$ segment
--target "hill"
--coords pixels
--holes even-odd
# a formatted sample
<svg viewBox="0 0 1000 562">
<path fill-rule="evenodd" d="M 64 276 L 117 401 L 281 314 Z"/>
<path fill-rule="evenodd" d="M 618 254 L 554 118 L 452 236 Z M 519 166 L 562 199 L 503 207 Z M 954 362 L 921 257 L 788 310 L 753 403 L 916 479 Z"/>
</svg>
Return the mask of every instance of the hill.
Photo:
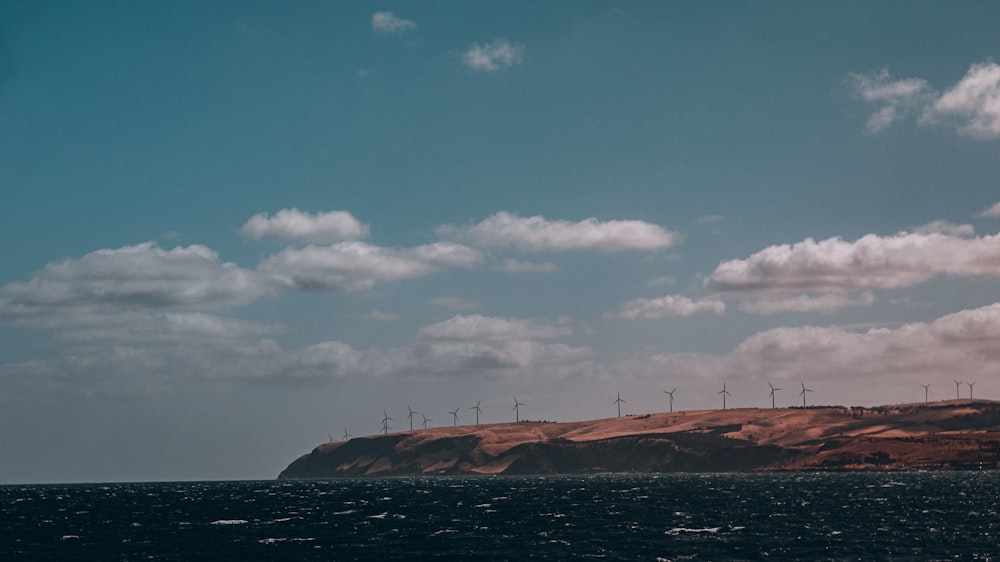
<svg viewBox="0 0 1000 562">
<path fill-rule="evenodd" d="M 400 432 L 322 444 L 290 464 L 280 475 L 279 479 L 403 476 L 409 475 L 534 474 L 580 474 L 606 472 L 700 472 L 803 470 L 886 470 L 1000 468 L 1000 403 L 982 400 L 958 400 L 941 402 L 865 408 L 829 407 L 709 410 L 653 414 L 568 423 L 530 422 L 472 425 Z"/>
</svg>

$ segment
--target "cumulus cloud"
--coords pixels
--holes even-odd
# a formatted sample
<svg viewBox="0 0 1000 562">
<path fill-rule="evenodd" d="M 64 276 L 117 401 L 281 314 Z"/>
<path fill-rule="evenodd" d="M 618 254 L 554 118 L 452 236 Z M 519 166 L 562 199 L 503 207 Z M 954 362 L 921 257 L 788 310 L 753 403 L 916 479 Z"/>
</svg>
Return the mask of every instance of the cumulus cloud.
<svg viewBox="0 0 1000 562">
<path fill-rule="evenodd" d="M 950 122 L 956 126 L 959 133 L 982 139 L 991 139 L 1000 138 L 1000 65 L 991 61 L 972 65 L 965 76 L 957 84 L 942 95 L 931 105 L 927 107 L 922 117 L 922 121 L 931 123 Z"/>
<path fill-rule="evenodd" d="M 983 218 L 988 217 L 992 218 L 995 217 L 1000 217 L 1000 202 L 999 202 L 982 211 L 975 216 Z"/>
<path fill-rule="evenodd" d="M 552 272 L 558 270 L 558 266 L 550 262 L 535 262 L 518 260 L 511 258 L 506 258 L 496 268 L 497 270 L 509 273 L 539 273 Z"/>
<path fill-rule="evenodd" d="M 519 64 L 523 61 L 525 48 L 521 45 L 500 38 L 485 44 L 474 44 L 462 54 L 463 63 L 469 68 L 476 71 L 492 72 Z"/>
<path fill-rule="evenodd" d="M 462 240 L 479 247 L 511 247 L 524 251 L 554 251 L 591 249 L 607 251 L 638 250 L 655 250 L 676 245 L 682 240 L 680 235 L 657 225 L 637 220 L 615 220 L 602 222 L 592 217 L 578 222 L 546 220 L 542 215 L 524 218 L 507 212 L 500 212 L 472 226 L 461 228 L 448 225 L 437 228 L 441 237 Z"/>
<path fill-rule="evenodd" d="M 374 32 L 382 34 L 400 34 L 413 29 L 416 27 L 415 22 L 397 17 L 391 12 L 386 11 L 373 14 L 372 19 L 372 28 Z"/>
<path fill-rule="evenodd" d="M 866 127 L 870 133 L 880 133 L 896 122 L 912 116 L 918 116 L 920 125 L 944 124 L 953 127 L 961 134 L 980 139 L 1000 139 L 1000 65 L 989 61 L 971 65 L 965 76 L 955 85 L 942 94 L 935 92 L 925 80 L 917 78 L 893 79 L 887 69 L 871 74 L 851 74 L 850 78 L 856 94 L 866 102 L 882 106 L 867 119 Z"/>
<path fill-rule="evenodd" d="M 723 301 L 714 299 L 693 300 L 687 297 L 676 295 L 667 295 L 667 296 L 651 299 L 636 299 L 628 301 L 622 304 L 618 313 L 619 317 L 627 320 L 644 319 L 658 319 L 668 317 L 688 317 L 704 313 L 719 315 L 724 314 L 726 306 Z"/>
<path fill-rule="evenodd" d="M 841 293 L 829 293 L 817 295 L 798 295 L 783 297 L 769 297 L 746 300 L 741 303 L 740 309 L 751 314 L 767 315 L 785 312 L 818 312 L 827 313 L 850 307 L 857 307 L 870 306 L 876 301 L 874 296 L 869 290 L 857 295 Z"/>
<path fill-rule="evenodd" d="M 885 237 L 869 234 L 851 243 L 837 237 L 816 242 L 810 238 L 792 245 L 769 246 L 745 259 L 722 262 L 705 281 L 706 286 L 718 290 L 741 293 L 770 292 L 830 292 L 912 286 L 926 281 L 937 275 L 972 277 L 1000 277 L 1000 234 L 969 238 L 937 232 L 918 233 L 902 232 L 896 235 Z"/>
<path fill-rule="evenodd" d="M 294 208 L 280 210 L 271 218 L 265 212 L 254 216 L 239 230 L 242 235 L 256 239 L 269 238 L 290 241 L 325 244 L 358 239 L 368 237 L 369 227 L 356 219 L 351 213 L 344 211 L 335 211 L 312 214 Z"/>
<path fill-rule="evenodd" d="M 870 133 L 881 133 L 893 123 L 917 111 L 931 93 L 931 89 L 925 80 L 913 78 L 907 79 L 893 79 L 886 68 L 870 74 L 850 74 L 856 94 L 869 103 L 878 104 L 882 107 L 868 118 L 866 126 Z"/>
<path fill-rule="evenodd" d="M 470 267 L 482 260 L 479 252 L 466 246 L 448 242 L 441 242 L 405 249 L 397 249 L 370 245 L 362 242 L 343 242 L 329 246 L 307 246 L 303 248 L 287 248 L 261 262 L 257 270 L 270 282 L 280 287 L 301 290 L 318 290 L 352 292 L 372 289 L 376 282 L 399 280 L 424 276 L 446 267 Z"/>
<path fill-rule="evenodd" d="M 568 322 L 564 320 L 554 323 L 539 319 L 506 318 L 490 317 L 476 314 L 474 315 L 457 315 L 448 320 L 420 328 L 419 335 L 424 338 L 435 339 L 470 340 L 500 340 L 509 341 L 559 338 L 572 335 L 573 331 Z"/>
<path fill-rule="evenodd" d="M 9 283 L 0 289 L 0 316 L 29 317 L 99 308 L 106 310 L 131 308 L 142 309 L 192 309 L 229 307 L 248 303 L 265 294 L 266 290 L 257 275 L 234 264 L 221 262 L 215 252 L 203 245 L 193 245 L 165 250 L 152 241 L 133 246 L 98 250 L 78 259 L 71 259 L 48 264 L 26 283 Z"/>
<path fill-rule="evenodd" d="M 755 334 L 740 344 L 727 358 L 730 363 L 762 376 L 772 376 L 776 378 L 799 378 L 805 373 L 833 378 L 894 375 L 925 377 L 946 375 L 960 377 L 981 372 L 994 372 L 1000 359 L 1000 303 L 976 309 L 963 311 L 942 317 L 929 323 L 906 324 L 894 329 L 876 328 L 860 333 L 851 332 L 839 327 L 808 327 L 779 328 Z"/>
</svg>

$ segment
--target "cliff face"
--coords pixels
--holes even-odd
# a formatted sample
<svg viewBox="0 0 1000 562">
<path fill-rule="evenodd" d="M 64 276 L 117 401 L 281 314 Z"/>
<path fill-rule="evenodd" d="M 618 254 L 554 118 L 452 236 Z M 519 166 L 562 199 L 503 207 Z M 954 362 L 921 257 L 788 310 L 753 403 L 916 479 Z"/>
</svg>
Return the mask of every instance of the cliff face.
<svg viewBox="0 0 1000 562">
<path fill-rule="evenodd" d="M 599 472 L 695 472 L 777 470 L 842 470 L 1000 468 L 1000 403 L 989 401 L 952 401 L 940 403 L 873 408 L 818 407 L 814 408 L 716 410 L 658 414 L 569 423 L 527 422 L 439 428 L 357 438 L 343 442 L 325 443 L 291 463 L 278 477 L 284 479 L 421 475 L 594 473 Z"/>
</svg>

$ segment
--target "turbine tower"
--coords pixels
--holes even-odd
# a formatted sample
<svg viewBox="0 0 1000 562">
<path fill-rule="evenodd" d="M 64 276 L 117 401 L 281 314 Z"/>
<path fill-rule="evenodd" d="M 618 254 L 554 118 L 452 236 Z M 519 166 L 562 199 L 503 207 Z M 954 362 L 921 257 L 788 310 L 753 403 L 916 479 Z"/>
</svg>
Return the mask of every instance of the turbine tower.
<svg viewBox="0 0 1000 562">
<path fill-rule="evenodd" d="M 805 387 L 804 385 L 805 384 L 800 382 L 802 388 L 803 389 L 799 392 L 803 399 L 803 408 L 806 407 L 806 393 L 808 392 L 812 392 L 812 390 Z"/>
<path fill-rule="evenodd" d="M 477 401 L 477 402 L 475 406 L 468 408 L 471 410 L 475 410 L 476 412 L 476 425 L 479 425 L 479 416 L 481 412 L 480 406 L 481 400 Z"/>
<path fill-rule="evenodd" d="M 427 424 L 429 421 L 433 421 L 432 419 L 428 418 L 423 414 L 421 412 L 421 415 L 423 419 L 423 429 L 427 429 Z"/>
<path fill-rule="evenodd" d="M 515 413 L 516 422 L 519 422 L 519 406 L 522 405 L 526 405 L 526 403 L 520 403 L 516 397 L 515 395 L 514 397 L 514 407 L 511 409 L 516 412 Z"/>
<path fill-rule="evenodd" d="M 954 381 L 956 385 L 956 400 L 960 399 L 959 390 L 960 392 L 960 386 L 963 382 L 956 380 L 954 380 Z"/>
<path fill-rule="evenodd" d="M 414 430 L 413 429 L 413 417 L 417 412 L 412 410 L 408 404 L 407 408 L 409 413 L 408 414 L 408 418 L 410 425 L 410 431 Z"/>
<path fill-rule="evenodd" d="M 447 412 L 450 413 L 453 417 L 453 426 L 457 426 L 458 416 L 459 407 L 452 411 Z"/>
<path fill-rule="evenodd" d="M 673 390 L 669 391 L 664 390 L 663 392 L 669 396 L 669 402 L 670 410 L 671 414 L 673 412 L 673 408 L 674 394 L 677 389 L 676 386 Z"/>
<path fill-rule="evenodd" d="M 730 394 L 726 389 L 726 382 L 724 382 L 722 390 L 717 393 L 717 394 L 721 394 L 723 399 L 723 410 L 726 410 L 726 396 L 731 396 L 731 392 Z"/>
<path fill-rule="evenodd" d="M 342 439 L 346 441 L 353 437 L 353 435 L 349 434 L 345 426 L 344 430 L 344 434 L 342 438 Z"/>
<path fill-rule="evenodd" d="M 973 387 L 975 383 L 976 385 L 975 381 L 970 383 L 966 383 L 969 387 L 969 399 L 972 400 L 973 396 Z"/>
<path fill-rule="evenodd" d="M 931 385 L 929 384 L 923 384 L 921 385 L 925 390 L 925 405 L 929 403 L 928 392 Z"/>
<path fill-rule="evenodd" d="M 774 386 L 769 381 L 768 384 L 770 388 L 770 397 L 772 400 L 772 409 L 775 409 L 775 392 L 782 389 Z"/>
<path fill-rule="evenodd" d="M 385 410 L 382 422 L 382 430 L 385 435 L 387 435 L 389 429 L 391 429 L 388 423 L 389 421 L 393 421 L 395 420 L 387 415 Z"/>
<path fill-rule="evenodd" d="M 624 400 L 620 398 L 620 390 L 617 394 L 617 398 L 615 402 L 614 402 L 617 406 L 618 412 L 618 416 L 620 419 L 621 415 L 621 403 L 622 403 L 626 402 Z"/>
</svg>

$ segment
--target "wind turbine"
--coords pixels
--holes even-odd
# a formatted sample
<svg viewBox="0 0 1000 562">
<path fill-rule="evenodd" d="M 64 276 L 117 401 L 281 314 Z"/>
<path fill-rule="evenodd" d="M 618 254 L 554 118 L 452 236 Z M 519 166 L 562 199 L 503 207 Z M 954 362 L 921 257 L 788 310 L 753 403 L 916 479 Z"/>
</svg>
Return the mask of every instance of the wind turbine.
<svg viewBox="0 0 1000 562">
<path fill-rule="evenodd" d="M 925 405 L 928 404 L 928 393 L 930 384 L 924 384 L 920 385 L 925 389 Z"/>
<path fill-rule="evenodd" d="M 453 426 L 457 426 L 458 416 L 458 412 L 460 408 L 456 408 L 455 410 L 449 412 L 453 417 Z"/>
<path fill-rule="evenodd" d="M 803 389 L 799 392 L 803 399 L 803 407 L 806 407 L 806 393 L 808 392 L 812 392 L 812 390 L 805 387 L 804 383 L 800 382 L 802 388 Z"/>
<path fill-rule="evenodd" d="M 617 394 L 617 398 L 615 402 L 613 402 L 617 405 L 618 411 L 618 416 L 620 419 L 621 415 L 621 403 L 622 403 L 626 402 L 620 398 L 620 390 Z"/>
<path fill-rule="evenodd" d="M 345 426 L 344 431 L 344 436 L 341 438 L 345 441 L 353 437 L 353 435 L 349 434 Z"/>
<path fill-rule="evenodd" d="M 960 392 L 960 386 L 963 382 L 956 380 L 954 380 L 954 381 L 956 385 L 956 399 L 960 399 L 959 390 Z"/>
<path fill-rule="evenodd" d="M 410 431 L 414 430 L 413 429 L 413 417 L 417 412 L 412 410 L 408 404 L 407 408 L 409 413 L 408 414 L 408 418 L 410 425 Z"/>
<path fill-rule="evenodd" d="M 514 398 L 514 406 L 511 410 L 515 411 L 516 422 L 519 422 L 519 406 L 522 405 L 526 405 L 526 403 L 520 403 L 516 397 L 515 395 Z"/>
<path fill-rule="evenodd" d="M 389 421 L 393 421 L 395 420 L 387 415 L 386 411 L 384 411 L 384 416 L 382 422 L 382 431 L 386 436 L 390 427 L 388 423 Z"/>
<path fill-rule="evenodd" d="M 664 390 L 663 392 L 669 396 L 670 411 L 672 414 L 673 408 L 673 406 L 674 394 L 677 389 L 676 386 L 673 390 L 669 391 Z"/>
<path fill-rule="evenodd" d="M 781 390 L 781 388 L 774 387 L 769 381 L 768 384 L 770 388 L 770 396 L 772 400 L 772 409 L 776 408 L 775 403 L 775 392 L 779 390 Z"/>
<path fill-rule="evenodd" d="M 328 441 L 332 443 L 334 441 L 331 433 L 328 432 L 329 439 L 330 440 Z"/>
<path fill-rule="evenodd" d="M 421 415 L 423 419 L 423 429 L 427 429 L 427 424 L 429 421 L 433 421 L 432 419 L 428 418 L 423 414 L 421 412 Z"/>
<path fill-rule="evenodd" d="M 478 400 L 475 406 L 468 408 L 468 409 L 477 411 L 476 412 L 476 425 L 479 425 L 479 416 L 481 412 L 480 406 L 481 400 Z"/>
<path fill-rule="evenodd" d="M 969 399 L 972 400 L 973 394 L 973 388 L 974 384 L 977 384 L 974 382 L 970 383 L 966 383 L 969 387 Z"/>
<path fill-rule="evenodd" d="M 721 394 L 723 399 L 723 410 L 726 410 L 726 395 L 731 396 L 731 392 L 730 394 L 726 389 L 726 382 L 724 382 L 722 390 L 717 393 L 717 394 Z"/>
</svg>

